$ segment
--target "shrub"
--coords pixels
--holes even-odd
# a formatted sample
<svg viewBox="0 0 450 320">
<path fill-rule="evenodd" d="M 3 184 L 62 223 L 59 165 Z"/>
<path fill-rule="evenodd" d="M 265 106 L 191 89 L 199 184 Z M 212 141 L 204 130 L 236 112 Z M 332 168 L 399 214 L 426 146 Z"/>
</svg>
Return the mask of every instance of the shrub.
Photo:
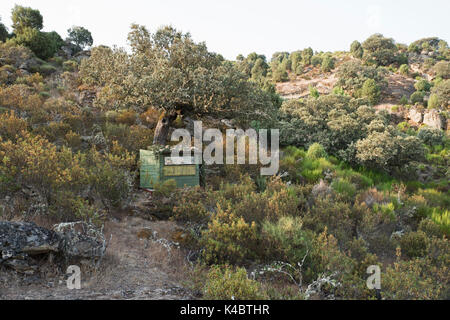
<svg viewBox="0 0 450 320">
<path fill-rule="evenodd" d="M 303 224 L 305 229 L 309 229 L 317 233 L 320 233 L 326 230 L 342 243 L 344 243 L 353 237 L 353 229 L 352 212 L 350 204 L 334 199 L 330 196 L 325 197 L 316 197 L 314 200 L 314 204 L 311 209 L 306 212 L 303 217 Z"/>
<path fill-rule="evenodd" d="M 426 127 L 424 127 L 419 130 L 417 137 L 421 140 L 426 144 L 430 146 L 441 145 L 443 144 L 444 138 L 444 134 L 443 130 Z"/>
<path fill-rule="evenodd" d="M 431 84 L 426 80 L 424 79 L 422 79 L 420 80 L 414 84 L 414 88 L 415 87 L 417 91 L 425 92 L 429 92 L 430 88 L 431 88 Z"/>
<path fill-rule="evenodd" d="M 57 72 L 57 68 L 50 64 L 42 64 L 39 68 L 39 72 L 45 76 L 48 76 L 56 72 Z"/>
<path fill-rule="evenodd" d="M 240 218 L 229 208 L 222 209 L 219 205 L 217 210 L 210 222 L 207 229 L 202 232 L 200 243 L 204 247 L 203 258 L 207 263 L 216 264 L 226 263 L 237 264 L 241 264 L 248 259 L 255 258 L 255 253 L 257 242 L 257 228 L 255 223 L 248 224 L 242 217 Z"/>
<path fill-rule="evenodd" d="M 137 115 L 134 111 L 130 110 L 122 110 L 117 116 L 115 120 L 119 123 L 130 125 L 130 126 L 136 123 L 136 119 Z"/>
<path fill-rule="evenodd" d="M 326 158 L 327 156 L 327 154 L 323 146 L 318 143 L 313 143 L 308 149 L 307 153 L 307 157 L 313 159 Z"/>
<path fill-rule="evenodd" d="M 442 298 L 443 284 L 437 280 L 430 277 L 423 277 L 424 273 L 429 266 L 430 261 L 419 259 L 415 259 L 410 261 L 403 261 L 395 262 L 393 267 L 389 266 L 386 270 L 382 279 L 383 296 L 385 299 L 398 300 L 432 300 Z"/>
<path fill-rule="evenodd" d="M 409 76 L 409 66 L 406 64 L 402 64 L 399 69 L 399 72 L 402 74 L 407 76 L 408 74 Z"/>
<path fill-rule="evenodd" d="M 440 106 L 439 99 L 437 95 L 435 94 L 431 94 L 428 101 L 427 105 L 428 109 L 438 109 Z"/>
<path fill-rule="evenodd" d="M 60 48 L 63 42 L 59 35 L 55 32 L 40 32 L 39 30 L 27 27 L 22 30 L 16 37 L 11 39 L 12 42 L 18 45 L 22 45 L 27 47 L 31 49 L 36 55 L 38 57 L 45 60 L 53 56 Z"/>
<path fill-rule="evenodd" d="M 441 61 L 437 63 L 436 64 L 433 69 L 435 71 L 436 75 L 436 77 L 440 77 L 444 79 L 449 79 L 450 77 L 450 62 L 448 61 Z"/>
<path fill-rule="evenodd" d="M 383 35 L 379 34 L 374 34 L 367 39 L 363 42 L 362 46 L 364 50 L 364 54 L 363 58 L 367 61 L 375 64 L 381 66 L 387 66 L 396 61 L 396 56 L 397 48 L 394 43 L 393 39 L 383 37 Z"/>
<path fill-rule="evenodd" d="M 350 49 L 350 51 L 355 58 L 361 59 L 363 56 L 364 51 L 363 50 L 361 43 L 355 40 L 356 41 L 352 42 Z"/>
<path fill-rule="evenodd" d="M 171 195 L 176 189 L 177 187 L 176 182 L 174 179 L 170 179 L 163 182 L 156 182 L 154 185 L 154 195 L 157 197 L 167 197 Z"/>
<path fill-rule="evenodd" d="M 95 150 L 91 150 L 90 159 L 92 165 L 90 169 L 91 173 L 90 182 L 95 192 L 107 208 L 116 207 L 120 207 L 128 198 L 132 189 L 133 178 L 129 170 L 134 163 L 135 160 L 133 156 L 127 152 L 122 150 L 120 156 L 109 154 L 101 154 Z"/>
<path fill-rule="evenodd" d="M 311 59 L 311 63 L 313 66 L 317 66 L 322 65 L 323 59 L 322 57 L 318 55 L 314 55 Z"/>
<path fill-rule="evenodd" d="M 74 60 L 68 60 L 63 62 L 63 69 L 64 71 L 73 72 L 77 70 L 78 68 L 78 63 Z"/>
<path fill-rule="evenodd" d="M 338 77 L 337 85 L 341 87 L 345 90 L 350 90 L 356 97 L 357 95 L 367 79 L 374 79 L 376 83 L 380 86 L 384 86 L 385 80 L 384 73 L 386 72 L 382 69 L 371 66 L 367 66 L 363 65 L 360 61 L 349 61 L 342 64 L 339 68 L 337 73 Z"/>
<path fill-rule="evenodd" d="M 87 184 L 89 175 L 84 165 L 84 160 L 82 155 L 78 154 L 73 154 L 71 150 L 65 147 L 58 149 L 56 146 L 40 136 L 32 136 L 29 132 L 24 132 L 22 136 L 15 142 L 7 141 L 0 143 L 0 157 L 5 159 L 4 166 L 11 172 L 15 172 L 15 179 L 17 183 L 31 186 L 37 190 L 49 204 L 54 200 L 54 192 L 57 190 L 70 190 L 73 192 L 78 191 Z"/>
<path fill-rule="evenodd" d="M 177 192 L 180 194 L 176 196 L 178 200 L 173 209 L 173 219 L 177 221 L 190 222 L 192 223 L 205 224 L 209 221 L 211 214 L 209 211 L 209 207 L 213 207 L 214 203 L 214 198 L 210 190 L 205 190 L 198 186 L 197 187 L 181 189 Z"/>
<path fill-rule="evenodd" d="M 442 81 L 438 83 L 432 88 L 431 93 L 437 96 L 438 103 L 440 106 L 445 107 L 449 105 L 450 101 L 450 79 L 448 79 Z"/>
<path fill-rule="evenodd" d="M 321 66 L 323 72 L 330 72 L 335 66 L 335 62 L 333 57 L 329 55 L 325 55 L 325 56 L 322 61 Z"/>
<path fill-rule="evenodd" d="M 227 265 L 223 266 L 213 266 L 209 271 L 204 289 L 204 298 L 212 300 L 259 300 L 264 298 L 260 285 L 257 281 L 248 279 L 247 271 L 243 268 L 234 268 Z"/>
<path fill-rule="evenodd" d="M 27 125 L 26 121 L 21 119 L 17 117 L 13 111 L 9 112 L 3 113 L 0 114 L 0 137 L 6 140 L 11 140 L 15 141 L 16 135 L 20 135 L 22 131 L 27 129 Z"/>
<path fill-rule="evenodd" d="M 370 104 L 374 105 L 379 101 L 381 92 L 380 88 L 377 84 L 375 80 L 371 79 L 367 79 L 364 83 L 362 89 L 362 96 L 366 98 L 367 98 L 370 103 Z"/>
<path fill-rule="evenodd" d="M 418 228 L 418 231 L 420 231 L 424 232 L 427 236 L 432 237 L 442 238 L 444 235 L 444 233 L 440 224 L 435 222 L 431 219 L 427 218 L 420 221 Z"/>
<path fill-rule="evenodd" d="M 309 88 L 310 93 L 310 97 L 315 98 L 319 98 L 320 95 L 318 90 L 316 90 L 318 89 L 310 85 Z"/>
<path fill-rule="evenodd" d="M 303 260 L 307 252 L 311 248 L 312 242 L 312 238 L 310 233 L 302 228 L 303 224 L 301 219 L 298 217 L 287 216 L 281 218 L 275 222 L 271 222 L 267 221 L 263 223 L 262 232 L 266 242 L 267 255 L 269 259 L 284 261 L 295 265 Z"/>
<path fill-rule="evenodd" d="M 348 181 L 344 179 L 336 179 L 338 180 L 333 181 L 331 185 L 332 189 L 333 189 L 338 193 L 342 195 L 347 199 L 353 199 L 353 198 L 356 193 L 356 188 L 353 184 Z"/>
<path fill-rule="evenodd" d="M 448 210 L 442 210 L 434 209 L 431 217 L 434 222 L 439 225 L 447 236 L 450 235 L 450 211 Z"/>
<path fill-rule="evenodd" d="M 407 257 L 411 258 L 422 257 L 426 254 L 428 245 L 428 239 L 425 233 L 421 231 L 415 232 L 409 232 L 404 235 L 400 238 L 400 244 L 402 251 Z"/>
<path fill-rule="evenodd" d="M 424 99 L 425 93 L 420 91 L 416 91 L 410 96 L 410 100 L 411 104 L 422 103 L 423 103 Z"/>
</svg>

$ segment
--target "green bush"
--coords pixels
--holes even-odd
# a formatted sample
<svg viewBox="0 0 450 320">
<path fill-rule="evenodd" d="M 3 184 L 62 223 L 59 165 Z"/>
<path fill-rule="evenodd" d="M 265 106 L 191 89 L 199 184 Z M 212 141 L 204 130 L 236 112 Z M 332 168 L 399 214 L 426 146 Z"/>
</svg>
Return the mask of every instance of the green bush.
<svg viewBox="0 0 450 320">
<path fill-rule="evenodd" d="M 311 63 L 313 66 L 317 66 L 322 65 L 323 59 L 320 55 L 314 55 L 311 59 Z"/>
<path fill-rule="evenodd" d="M 379 66 L 387 66 L 395 62 L 396 62 L 396 58 L 397 48 L 393 40 L 394 39 L 386 38 L 380 34 L 374 34 L 364 41 L 362 45 L 364 50 L 364 54 L 363 59 L 370 63 L 373 63 Z"/>
<path fill-rule="evenodd" d="M 419 130 L 417 137 L 421 140 L 426 144 L 430 146 L 442 145 L 444 140 L 444 136 L 445 136 L 443 131 L 439 129 L 437 129 L 426 127 L 424 127 Z"/>
<path fill-rule="evenodd" d="M 375 105 L 380 99 L 381 92 L 380 88 L 374 79 L 367 79 L 364 83 L 362 88 L 362 92 L 361 92 L 363 97 L 367 98 L 370 103 L 370 104 Z"/>
<path fill-rule="evenodd" d="M 170 179 L 163 182 L 156 182 L 154 185 L 154 195 L 157 197 L 167 197 L 171 195 L 176 189 L 177 187 L 176 182 L 174 179 Z"/>
<path fill-rule="evenodd" d="M 411 258 L 422 257 L 426 254 L 428 245 L 428 239 L 425 233 L 421 231 L 415 232 L 409 232 L 404 235 L 400 238 L 400 244 L 402 252 L 408 257 Z"/>
<path fill-rule="evenodd" d="M 207 229 L 202 232 L 200 243 L 204 248 L 203 256 L 204 262 L 211 264 L 221 264 L 226 263 L 237 264 L 241 264 L 250 259 L 254 259 L 256 255 L 257 243 L 257 227 L 255 223 L 247 224 L 242 217 L 237 217 L 230 207 L 224 209 L 218 206 L 217 210 L 210 222 Z"/>
<path fill-rule="evenodd" d="M 428 109 L 438 109 L 440 106 L 439 99 L 437 95 L 435 94 L 431 94 L 428 101 L 427 105 Z"/>
<path fill-rule="evenodd" d="M 364 51 L 363 50 L 361 43 L 355 40 L 356 41 L 352 42 L 350 49 L 350 51 L 355 58 L 361 59 L 363 56 Z"/>
<path fill-rule="evenodd" d="M 427 81 L 428 80 L 422 79 L 415 83 L 414 87 L 415 87 L 417 91 L 425 92 L 429 92 L 430 88 L 431 90 L 431 84 Z"/>
<path fill-rule="evenodd" d="M 332 189 L 333 189 L 338 193 L 342 195 L 347 199 L 352 199 L 356 193 L 356 188 L 353 184 L 348 181 L 344 179 L 338 179 L 334 181 L 333 181 L 331 185 Z"/>
<path fill-rule="evenodd" d="M 448 210 L 442 210 L 434 209 L 431 217 L 434 222 L 440 226 L 447 236 L 450 235 L 450 211 Z"/>
<path fill-rule="evenodd" d="M 410 100 L 411 104 L 422 103 L 423 103 L 424 99 L 425 93 L 420 91 L 416 91 L 410 96 Z"/>
<path fill-rule="evenodd" d="M 68 60 L 63 62 L 63 70 L 66 71 L 72 72 L 76 71 L 78 67 L 78 63 L 76 61 L 72 60 Z"/>
<path fill-rule="evenodd" d="M 409 66 L 406 64 L 402 64 L 399 69 L 399 72 L 404 75 L 409 75 Z"/>
<path fill-rule="evenodd" d="M 333 57 L 329 55 L 325 55 L 325 56 L 322 61 L 321 66 L 323 72 L 329 72 L 334 69 L 335 65 L 335 62 Z"/>
<path fill-rule="evenodd" d="M 307 153 L 307 157 L 313 159 L 326 158 L 327 156 L 327 154 L 323 146 L 318 143 L 313 143 L 308 149 Z"/>
<path fill-rule="evenodd" d="M 247 271 L 243 268 L 234 268 L 226 265 L 224 266 L 213 266 L 209 271 L 204 289 L 204 298 L 211 300 L 259 300 L 265 298 L 262 292 L 260 284 L 257 281 L 248 279 Z"/>
<path fill-rule="evenodd" d="M 312 240 L 310 233 L 302 228 L 303 224 L 301 219 L 298 217 L 287 216 L 279 219 L 278 221 L 274 222 L 264 221 L 262 228 L 262 232 L 266 242 L 267 255 L 270 260 L 278 260 L 290 263 L 295 265 L 302 261 L 311 245 Z"/>
<path fill-rule="evenodd" d="M 18 45 L 22 45 L 27 47 L 31 49 L 36 55 L 38 57 L 45 60 L 52 57 L 59 50 L 63 43 L 61 37 L 55 32 L 42 32 L 36 29 L 30 28 L 24 28 L 20 33 L 16 34 L 16 37 L 11 39 L 12 42 Z"/>
</svg>

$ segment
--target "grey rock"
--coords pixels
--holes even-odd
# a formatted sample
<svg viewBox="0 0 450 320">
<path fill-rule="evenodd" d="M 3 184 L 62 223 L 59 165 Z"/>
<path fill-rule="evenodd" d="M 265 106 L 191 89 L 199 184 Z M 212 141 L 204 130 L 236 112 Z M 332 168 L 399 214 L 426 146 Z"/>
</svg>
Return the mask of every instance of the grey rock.
<svg viewBox="0 0 450 320">
<path fill-rule="evenodd" d="M 423 114 L 418 110 L 414 108 L 411 108 L 409 112 L 409 119 L 415 122 L 416 123 L 422 123 L 423 119 Z"/>
<path fill-rule="evenodd" d="M 33 223 L 17 222 L 0 222 L 0 264 L 4 264 L 14 269 L 19 272 L 26 273 L 32 273 L 38 268 L 32 258 L 35 255 L 59 251 L 60 243 L 61 239 L 60 235 L 55 232 L 39 227 Z"/>
<path fill-rule="evenodd" d="M 433 109 L 428 111 L 424 114 L 423 123 L 433 128 L 438 129 L 444 129 L 444 120 L 440 113 L 437 110 Z"/>
<path fill-rule="evenodd" d="M 46 254 L 50 257 L 54 254 L 58 254 L 68 259 L 82 259 L 97 260 L 104 255 L 106 248 L 106 243 L 102 232 L 95 229 L 92 225 L 82 222 L 68 223 L 56 225 L 53 231 L 40 227 L 33 223 L 21 222 L 0 222 L 0 263 L 21 273 L 28 273 L 32 274 L 38 270 L 38 265 L 35 256 L 38 255 Z"/>
</svg>

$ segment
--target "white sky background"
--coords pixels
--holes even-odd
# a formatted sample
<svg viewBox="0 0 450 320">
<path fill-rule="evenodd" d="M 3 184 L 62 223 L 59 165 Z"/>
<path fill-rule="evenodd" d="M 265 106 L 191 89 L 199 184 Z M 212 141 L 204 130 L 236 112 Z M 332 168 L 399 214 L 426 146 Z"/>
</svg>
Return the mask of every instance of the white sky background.
<svg viewBox="0 0 450 320">
<path fill-rule="evenodd" d="M 135 23 L 146 25 L 151 32 L 163 25 L 171 25 L 184 32 L 190 32 L 196 41 L 205 41 L 209 50 L 220 53 L 228 59 L 234 59 L 240 53 L 246 55 L 252 52 L 264 53 L 270 61 L 271 54 L 277 51 L 292 51 L 309 47 L 319 51 L 349 50 L 350 43 L 354 40 L 362 41 L 372 34 L 377 32 L 393 38 L 398 42 L 407 43 L 425 37 L 436 36 L 449 42 L 450 38 L 450 0 L 375 0 L 371 1 L 355 0 L 307 0 L 280 0 L 276 1 L 230 0 L 217 1 L 211 0 L 154 0 L 150 1 L 138 0 L 117 1 L 95 0 L 0 0 L 0 15 L 4 24 L 10 27 L 11 23 L 10 18 L 12 7 L 17 4 L 39 9 L 44 18 L 44 31 L 57 31 L 64 39 L 67 35 L 66 30 L 73 25 L 85 26 L 93 33 L 94 45 L 116 45 L 126 47 L 130 24 Z"/>
</svg>

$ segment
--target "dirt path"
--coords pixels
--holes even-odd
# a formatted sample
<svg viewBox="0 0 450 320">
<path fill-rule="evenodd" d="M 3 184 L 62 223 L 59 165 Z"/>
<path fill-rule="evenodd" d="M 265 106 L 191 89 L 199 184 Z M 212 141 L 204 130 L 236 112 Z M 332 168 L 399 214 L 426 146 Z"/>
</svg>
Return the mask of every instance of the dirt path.
<svg viewBox="0 0 450 320">
<path fill-rule="evenodd" d="M 188 299 L 193 298 L 188 291 L 181 285 L 186 275 L 184 271 L 187 263 L 179 249 L 162 244 L 150 239 L 139 239 L 137 235 L 142 229 L 146 231 L 157 232 L 157 238 L 169 239 L 176 227 L 174 223 L 165 221 L 155 222 L 148 221 L 135 217 L 125 217 L 121 220 L 108 222 L 105 229 L 106 239 L 111 239 L 105 256 L 98 270 L 89 272 L 82 267 L 82 277 L 81 290 L 68 290 L 64 275 L 50 274 L 46 276 L 21 276 L 12 272 L 0 270 L 0 299 L 56 299 L 60 300 L 87 299 L 146 299 L 153 300 Z"/>
</svg>

